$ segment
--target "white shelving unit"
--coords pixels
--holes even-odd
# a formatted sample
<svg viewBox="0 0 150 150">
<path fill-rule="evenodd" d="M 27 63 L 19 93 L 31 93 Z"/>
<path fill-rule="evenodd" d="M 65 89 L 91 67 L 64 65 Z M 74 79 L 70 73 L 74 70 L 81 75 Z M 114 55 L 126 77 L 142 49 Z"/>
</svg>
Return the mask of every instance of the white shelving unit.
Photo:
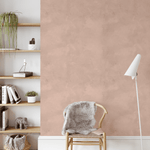
<svg viewBox="0 0 150 150">
<path fill-rule="evenodd" d="M 11 84 L 16 86 L 19 93 L 21 97 L 24 102 L 18 105 L 14 105 L 8 104 L 5 106 L 9 108 L 9 118 L 10 122 L 9 123 L 10 127 L 8 131 L 0 134 L 0 149 L 3 149 L 5 139 L 5 135 L 10 133 L 11 134 L 18 133 L 18 131 L 13 128 L 15 118 L 20 117 L 27 117 L 30 127 L 30 129 L 24 134 L 29 133 L 27 137 L 31 145 L 32 150 L 38 150 L 38 138 L 40 130 L 40 102 L 41 98 L 40 91 L 40 49 L 40 12 L 40 0 L 28 0 L 24 1 L 16 0 L 15 1 L 9 0 L 0 0 L 0 7 L 1 5 L 0 14 L 7 12 L 15 12 L 18 16 L 19 24 L 18 22 L 17 41 L 17 48 L 22 49 L 20 50 L 10 51 L 6 51 L 0 50 L 0 84 Z M 23 64 L 25 58 L 27 63 L 26 71 L 31 71 L 34 73 L 34 77 L 23 79 L 18 78 L 18 79 L 12 77 L 12 73 L 19 71 L 19 70 Z M 36 91 L 39 94 L 37 98 L 37 102 L 33 105 L 29 105 L 25 102 L 27 98 L 25 97 L 25 93 L 32 90 Z M 37 49 L 34 51 L 28 50 L 28 46 L 29 42 L 34 37 Z"/>
<path fill-rule="evenodd" d="M 18 133 L 27 134 L 40 134 L 40 96 L 38 98 L 38 102 L 31 104 L 27 103 L 26 99 L 25 98 L 25 93 L 28 91 L 33 90 L 38 88 L 38 94 L 40 95 L 40 61 L 40 56 L 40 50 L 0 50 L 1 64 L 2 65 L 3 65 L 2 69 L 0 69 L 0 83 L 7 84 L 11 84 L 16 86 L 21 96 L 22 100 L 22 102 L 18 104 L 10 104 L 10 103 L 3 105 L 5 104 L 0 104 L 0 107 L 5 106 L 9 108 L 9 118 L 10 122 L 9 127 L 6 131 L 0 131 L 0 135 L 7 134 L 20 134 Z M 36 66 L 36 70 L 35 72 L 36 74 L 30 77 L 22 78 L 15 78 L 11 75 L 7 75 L 10 74 L 16 71 L 17 70 L 13 70 L 19 67 L 15 67 L 15 64 L 18 66 L 23 64 L 17 64 L 17 59 L 23 58 L 24 57 L 28 57 L 27 63 L 27 67 L 28 69 L 28 60 L 29 62 L 31 58 L 32 59 L 29 63 L 29 64 L 33 65 L 29 68 Z M 23 130 L 17 129 L 14 128 L 14 120 L 18 117 L 26 117 L 28 118 L 29 126 L 27 130 Z M 40 23 L 20 23 L 22 24 L 18 24 L 18 26 L 23 27 L 40 27 Z M 32 140 L 28 140 L 31 144 L 32 146 Z M 11 61 L 9 62 L 5 62 L 10 59 Z M 39 60 L 37 64 L 36 60 Z M 24 88 L 24 84 L 25 86 L 27 88 Z M 35 61 L 32 60 L 36 59 Z M 37 72 L 38 67 L 39 69 Z M 28 112 L 25 111 L 28 110 Z M 35 138 L 36 137 L 32 138 L 35 139 Z M 35 141 L 34 144 L 35 146 Z M 37 145 L 36 148 L 37 150 Z"/>
</svg>

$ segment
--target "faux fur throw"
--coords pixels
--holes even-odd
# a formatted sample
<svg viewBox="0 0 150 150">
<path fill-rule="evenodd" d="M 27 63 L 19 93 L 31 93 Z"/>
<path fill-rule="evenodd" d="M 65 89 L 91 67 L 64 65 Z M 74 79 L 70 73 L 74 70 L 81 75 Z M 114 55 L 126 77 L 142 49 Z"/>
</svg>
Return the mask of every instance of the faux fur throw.
<svg viewBox="0 0 150 150">
<path fill-rule="evenodd" d="M 62 130 L 62 135 L 65 135 L 66 131 L 67 132 L 71 133 L 69 134 L 78 133 L 86 135 L 93 131 L 97 129 L 93 128 L 96 122 L 94 117 L 96 110 L 97 106 L 96 108 L 95 102 L 90 102 L 82 101 L 80 102 L 76 102 L 71 104 L 66 107 L 63 113 L 64 117 L 64 124 Z"/>
</svg>

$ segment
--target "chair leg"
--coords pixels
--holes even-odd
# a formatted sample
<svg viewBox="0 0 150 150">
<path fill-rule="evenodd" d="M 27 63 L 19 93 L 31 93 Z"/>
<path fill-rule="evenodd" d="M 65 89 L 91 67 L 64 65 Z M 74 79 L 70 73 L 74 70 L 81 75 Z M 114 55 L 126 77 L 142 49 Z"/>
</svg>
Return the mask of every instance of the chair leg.
<svg viewBox="0 0 150 150">
<path fill-rule="evenodd" d="M 100 150 L 101 150 L 101 139 L 99 137 L 99 146 Z"/>
<path fill-rule="evenodd" d="M 103 150 L 106 150 L 106 133 L 103 133 Z"/>
<path fill-rule="evenodd" d="M 66 150 L 68 150 L 68 148 L 69 136 L 68 138 L 69 133 L 67 131 L 66 133 Z"/>
<path fill-rule="evenodd" d="M 71 140 L 71 142 L 72 142 L 70 146 L 70 150 L 73 150 L 73 143 L 72 145 L 73 141 L 73 137 Z"/>
</svg>

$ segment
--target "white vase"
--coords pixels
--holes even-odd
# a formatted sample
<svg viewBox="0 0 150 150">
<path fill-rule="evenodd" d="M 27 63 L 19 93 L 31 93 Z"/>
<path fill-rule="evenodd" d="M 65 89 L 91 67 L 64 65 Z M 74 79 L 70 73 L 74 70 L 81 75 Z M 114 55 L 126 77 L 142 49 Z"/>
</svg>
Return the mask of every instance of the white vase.
<svg viewBox="0 0 150 150">
<path fill-rule="evenodd" d="M 28 50 L 36 50 L 36 45 L 34 44 L 28 44 Z"/>
<path fill-rule="evenodd" d="M 36 96 L 28 96 L 27 99 L 28 103 L 35 103 L 36 101 Z"/>
</svg>

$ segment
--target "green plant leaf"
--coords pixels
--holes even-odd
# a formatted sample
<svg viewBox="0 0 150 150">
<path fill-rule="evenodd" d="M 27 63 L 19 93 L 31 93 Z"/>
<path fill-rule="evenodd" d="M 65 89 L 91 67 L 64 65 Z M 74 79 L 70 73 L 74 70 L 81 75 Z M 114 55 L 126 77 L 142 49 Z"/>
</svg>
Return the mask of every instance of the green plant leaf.
<svg viewBox="0 0 150 150">
<path fill-rule="evenodd" d="M 0 48 L 4 48 L 2 47 L 6 48 L 7 42 L 9 45 L 9 49 L 10 47 L 13 48 L 17 48 L 17 37 L 18 21 L 18 16 L 13 12 L 7 12 L 9 13 L 4 13 L 0 15 Z"/>
<path fill-rule="evenodd" d="M 25 96 L 38 96 L 38 93 L 34 91 L 30 91 L 26 93 Z"/>
</svg>

